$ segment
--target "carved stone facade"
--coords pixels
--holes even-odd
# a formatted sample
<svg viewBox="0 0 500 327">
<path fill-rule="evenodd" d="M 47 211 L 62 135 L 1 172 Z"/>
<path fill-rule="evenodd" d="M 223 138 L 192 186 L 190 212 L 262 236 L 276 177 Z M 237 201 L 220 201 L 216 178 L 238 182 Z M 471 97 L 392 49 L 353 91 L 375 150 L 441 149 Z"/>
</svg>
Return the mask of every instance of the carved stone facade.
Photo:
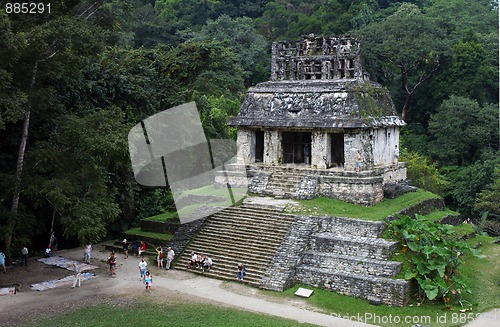
<svg viewBox="0 0 500 327">
<path fill-rule="evenodd" d="M 322 171 L 321 175 L 342 178 L 348 173 L 355 172 L 359 152 L 361 156 L 359 176 L 351 176 L 349 184 L 331 183 L 332 179 L 319 179 L 313 192 L 358 203 L 375 204 L 383 199 L 383 184 L 406 179 L 406 165 L 395 162 L 395 149 L 399 142 L 399 128 L 405 125 L 404 121 L 396 114 L 392 100 L 387 90 L 369 80 L 362 70 L 360 53 L 361 43 L 353 38 L 319 37 L 311 35 L 294 42 L 275 42 L 272 46 L 271 80 L 257 85 L 249 89 L 239 114 L 230 121 L 230 125 L 238 127 L 237 160 L 239 165 L 269 167 L 287 167 L 304 168 L 303 177 L 311 176 L 311 169 Z M 351 197 L 343 185 L 353 186 Z M 270 190 L 264 190 L 262 194 L 281 195 Z M 300 185 L 292 186 L 288 193 L 293 194 Z M 363 192 L 376 192 L 369 196 Z M 360 177 L 357 182 L 351 183 L 356 177 Z M 303 178 L 296 181 L 302 184 Z"/>
</svg>

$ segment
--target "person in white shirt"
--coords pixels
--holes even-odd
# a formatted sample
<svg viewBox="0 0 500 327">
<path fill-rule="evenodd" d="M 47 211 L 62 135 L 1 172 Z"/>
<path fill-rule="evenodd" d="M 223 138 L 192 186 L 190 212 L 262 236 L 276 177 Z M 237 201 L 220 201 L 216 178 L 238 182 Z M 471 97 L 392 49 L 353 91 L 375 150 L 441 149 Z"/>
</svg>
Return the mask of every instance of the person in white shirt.
<svg viewBox="0 0 500 327">
<path fill-rule="evenodd" d="M 143 279 L 146 273 L 147 263 L 144 259 L 143 257 L 139 263 L 140 274 L 141 280 Z"/>
<path fill-rule="evenodd" d="M 171 264 L 173 261 L 175 257 L 175 253 L 170 246 L 169 248 L 168 246 L 166 258 L 166 263 L 165 268 L 166 270 L 170 269 Z"/>
</svg>

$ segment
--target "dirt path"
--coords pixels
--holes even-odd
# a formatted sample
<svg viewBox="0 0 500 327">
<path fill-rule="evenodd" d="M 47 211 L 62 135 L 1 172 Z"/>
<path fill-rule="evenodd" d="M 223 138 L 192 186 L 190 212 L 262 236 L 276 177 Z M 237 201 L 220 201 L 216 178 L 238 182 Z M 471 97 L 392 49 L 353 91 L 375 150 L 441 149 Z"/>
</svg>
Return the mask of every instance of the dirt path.
<svg viewBox="0 0 500 327">
<path fill-rule="evenodd" d="M 8 267 L 8 274 L 0 274 L 0 285 L 15 283 L 21 284 L 21 288 L 17 295 L 0 297 L 0 321 L 7 326 L 16 326 L 22 324 L 33 324 L 42 317 L 49 317 L 74 310 L 87 305 L 103 303 L 124 306 L 132 306 L 138 298 L 146 297 L 155 302 L 168 304 L 191 303 L 206 303 L 237 308 L 272 315 L 323 326 L 361 327 L 370 325 L 342 319 L 321 313 L 317 309 L 310 307 L 302 298 L 277 298 L 266 295 L 258 289 L 242 285 L 236 282 L 226 282 L 176 270 L 166 271 L 153 267 L 149 267 L 153 275 L 152 293 L 147 293 L 140 279 L 138 265 L 139 261 L 137 257 L 125 258 L 119 253 L 116 279 L 109 277 L 106 263 L 107 253 L 94 250 L 91 263 L 100 267 L 93 271 L 98 277 L 89 281 L 82 281 L 82 287 L 73 289 L 68 285 L 42 291 L 34 291 L 28 286 L 34 283 L 62 278 L 72 274 L 68 270 L 50 267 L 31 258 L 27 269 L 23 267 Z M 58 251 L 57 255 L 68 259 L 81 260 L 83 256 L 83 249 Z M 476 324 L 473 326 L 493 326 Z"/>
</svg>

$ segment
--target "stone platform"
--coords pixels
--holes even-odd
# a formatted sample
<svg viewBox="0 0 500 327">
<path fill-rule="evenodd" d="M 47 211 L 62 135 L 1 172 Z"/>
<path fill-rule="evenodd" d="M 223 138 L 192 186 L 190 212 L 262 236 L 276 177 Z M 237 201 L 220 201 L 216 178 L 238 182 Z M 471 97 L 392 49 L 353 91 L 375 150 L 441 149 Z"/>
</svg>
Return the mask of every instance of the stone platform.
<svg viewBox="0 0 500 327">
<path fill-rule="evenodd" d="M 260 164 L 245 165 L 246 177 L 231 171 L 244 171 L 231 166 L 226 172 L 217 172 L 215 179 L 216 184 L 225 185 L 228 177 L 231 186 L 248 186 L 248 190 L 253 194 L 271 196 L 276 198 L 311 199 L 320 196 L 338 199 L 343 201 L 370 206 L 381 202 L 384 197 L 383 186 L 391 182 L 399 182 L 406 179 L 407 163 L 399 163 L 391 165 L 378 167 L 360 172 L 346 170 L 340 167 L 327 169 L 312 168 L 308 165 L 282 165 L 276 166 Z"/>
</svg>

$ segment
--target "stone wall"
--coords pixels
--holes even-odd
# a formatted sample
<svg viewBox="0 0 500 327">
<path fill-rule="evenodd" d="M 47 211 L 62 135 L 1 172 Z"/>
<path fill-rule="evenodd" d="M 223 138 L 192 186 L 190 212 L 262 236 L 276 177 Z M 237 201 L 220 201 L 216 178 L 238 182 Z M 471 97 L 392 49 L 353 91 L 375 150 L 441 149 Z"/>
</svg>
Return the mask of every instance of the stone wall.
<svg viewBox="0 0 500 327">
<path fill-rule="evenodd" d="M 333 232 L 337 231 L 354 235 L 366 237 L 375 237 L 380 235 L 383 231 L 385 229 L 386 223 L 382 221 L 376 222 L 359 219 L 352 218 L 336 217 L 329 217 L 319 216 L 314 218 L 316 222 L 313 232 Z"/>
<path fill-rule="evenodd" d="M 243 128 L 239 128 L 237 132 L 237 164 L 247 164 L 255 162 L 255 132 L 251 130 Z"/>
<path fill-rule="evenodd" d="M 341 272 L 335 275 L 330 274 L 328 269 L 307 267 L 299 267 L 297 273 L 297 281 L 301 283 L 337 292 L 341 294 L 365 299 L 374 298 L 384 304 L 397 306 L 401 307 L 406 305 L 408 301 L 410 293 L 410 285 L 407 281 L 396 279 L 390 279 L 367 275 L 353 274 L 345 272 Z"/>
<path fill-rule="evenodd" d="M 260 288 L 277 291 L 282 291 L 292 286 L 295 281 L 295 269 L 300 264 L 303 254 L 306 249 L 314 224 L 314 220 L 307 216 L 297 216 L 295 221 L 291 225 L 273 259 L 269 265 L 261 282 Z"/>
<path fill-rule="evenodd" d="M 181 224 L 179 228 L 176 231 L 173 237 L 170 241 L 169 245 L 174 251 L 177 255 L 181 253 L 193 237 L 199 230 L 204 223 L 206 219 L 206 217 L 199 219 L 195 220 L 188 223 Z"/>
<path fill-rule="evenodd" d="M 383 200 L 383 193 L 382 178 L 380 177 L 357 178 L 351 177 L 335 177 L 321 176 L 320 180 L 318 193 L 327 197 L 339 199 L 343 201 L 365 205 L 375 205 Z"/>
<path fill-rule="evenodd" d="M 442 198 L 430 198 L 432 199 L 427 199 L 420 202 L 402 210 L 393 215 L 388 216 L 386 219 L 390 221 L 391 220 L 398 219 L 397 216 L 409 216 L 414 218 L 416 214 L 425 215 L 433 211 L 438 210 L 444 210 L 445 208 L 444 202 Z"/>
</svg>

